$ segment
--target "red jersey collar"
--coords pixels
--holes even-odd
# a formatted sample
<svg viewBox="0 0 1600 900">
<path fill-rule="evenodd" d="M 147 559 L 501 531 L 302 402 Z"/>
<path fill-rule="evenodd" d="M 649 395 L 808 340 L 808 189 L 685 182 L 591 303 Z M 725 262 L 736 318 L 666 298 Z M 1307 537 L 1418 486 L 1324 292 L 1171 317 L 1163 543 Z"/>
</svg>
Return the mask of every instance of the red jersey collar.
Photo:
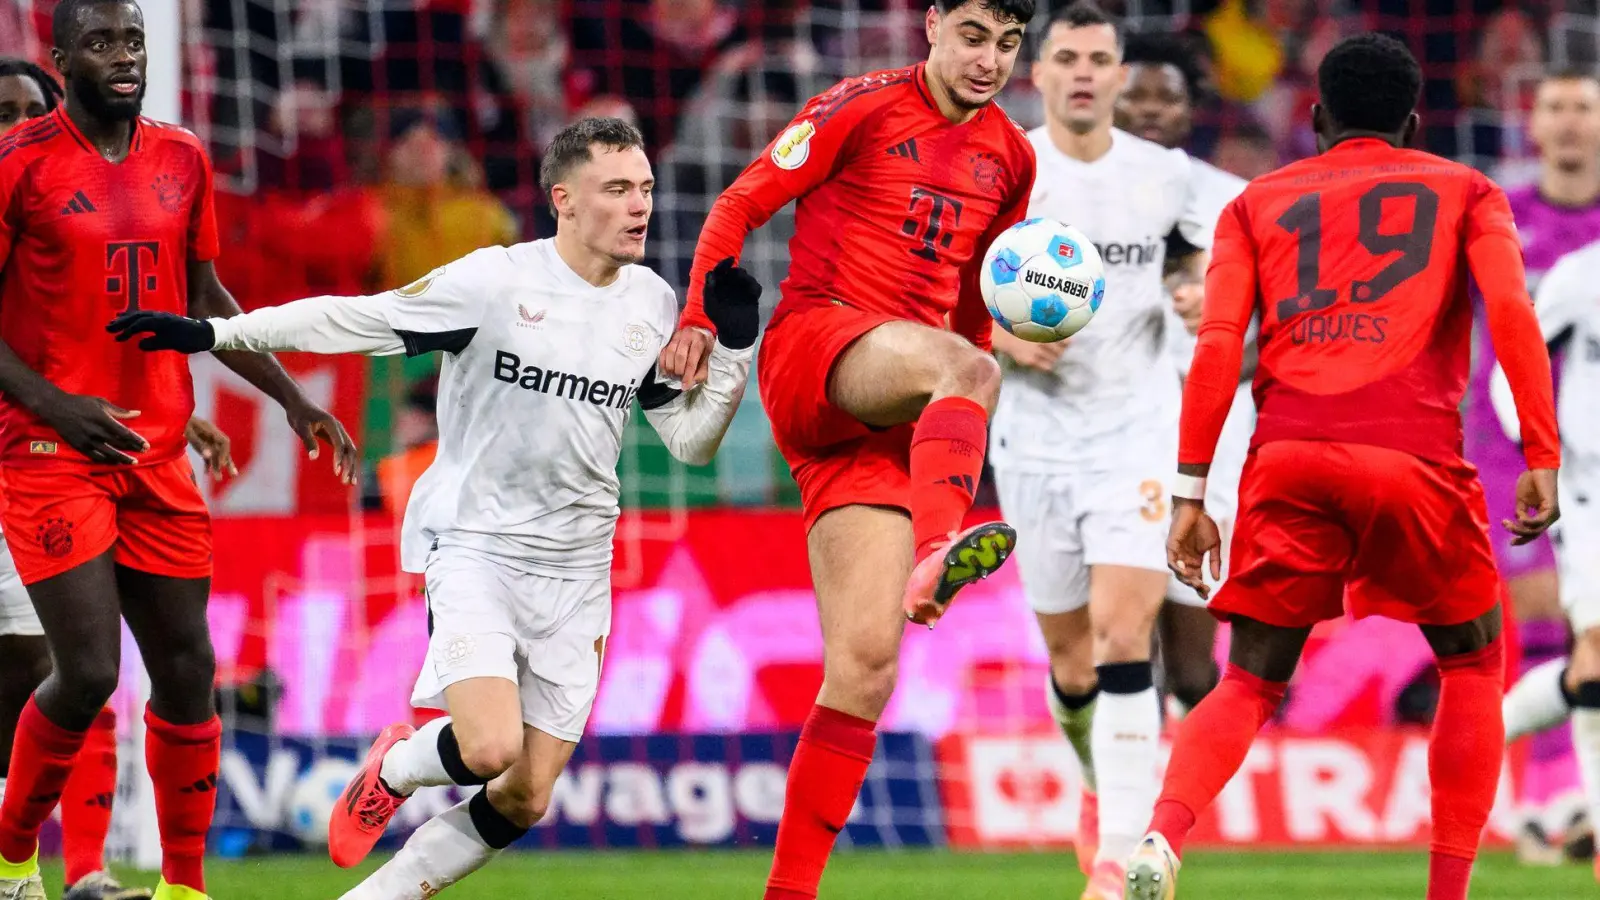
<svg viewBox="0 0 1600 900">
<path fill-rule="evenodd" d="M 67 114 L 65 104 L 61 104 L 56 110 L 51 113 L 66 132 L 81 148 L 99 158 L 103 158 L 88 139 L 84 136 Z M 144 128 L 143 116 L 135 118 L 133 126 L 130 143 L 129 156 L 142 149 Z"/>
<path fill-rule="evenodd" d="M 1380 148 L 1395 149 L 1395 145 L 1378 137 L 1364 136 L 1359 136 L 1342 140 L 1329 149 L 1326 153 L 1334 153 L 1346 150 L 1356 150 Z"/>
<path fill-rule="evenodd" d="M 944 120 L 944 114 L 931 94 L 926 81 L 926 61 L 915 64 L 913 80 L 918 94 L 930 110 Z M 992 100 L 980 107 L 976 115 L 967 124 L 979 122 L 987 115 L 989 108 L 996 101 Z"/>
</svg>

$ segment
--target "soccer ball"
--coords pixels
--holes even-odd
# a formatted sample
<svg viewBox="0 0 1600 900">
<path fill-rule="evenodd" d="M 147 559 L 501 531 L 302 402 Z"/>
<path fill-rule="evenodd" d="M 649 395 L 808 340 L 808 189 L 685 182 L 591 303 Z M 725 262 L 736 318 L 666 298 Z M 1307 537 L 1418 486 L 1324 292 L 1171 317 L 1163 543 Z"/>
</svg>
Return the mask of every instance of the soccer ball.
<svg viewBox="0 0 1600 900">
<path fill-rule="evenodd" d="M 348 783 L 360 769 L 354 761 L 330 757 L 324 757 L 317 760 L 295 785 L 290 795 L 286 817 L 288 831 L 301 841 L 313 846 L 326 844 L 331 814 Z"/>
<path fill-rule="evenodd" d="M 980 283 L 982 296 L 991 315 L 1007 331 L 1029 341 L 1047 343 L 1070 337 L 1086 326 L 1100 306 L 1104 295 L 1104 265 L 1096 248 L 1080 230 L 1046 218 L 1029 218 L 1007 229 L 993 243 L 984 257 Z"/>
</svg>

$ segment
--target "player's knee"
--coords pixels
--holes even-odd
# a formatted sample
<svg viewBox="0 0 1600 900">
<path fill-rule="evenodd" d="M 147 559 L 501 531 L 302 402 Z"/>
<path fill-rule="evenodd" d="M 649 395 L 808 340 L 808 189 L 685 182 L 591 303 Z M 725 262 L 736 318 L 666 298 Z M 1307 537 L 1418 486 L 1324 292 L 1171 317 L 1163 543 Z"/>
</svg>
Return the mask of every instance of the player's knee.
<svg viewBox="0 0 1600 900">
<path fill-rule="evenodd" d="M 1214 661 L 1208 660 L 1191 661 L 1175 666 L 1169 666 L 1165 672 L 1166 690 L 1186 707 L 1192 709 L 1216 686 L 1220 678 L 1220 673 Z"/>
<path fill-rule="evenodd" d="M 60 689 L 57 694 L 61 701 L 75 713 L 89 714 L 102 709 L 117 688 L 120 673 L 117 660 L 101 659 L 81 662 L 71 666 L 64 665 L 56 674 Z"/>
<path fill-rule="evenodd" d="M 1151 636 L 1149 628 L 1138 628 L 1134 623 L 1122 622 L 1097 623 L 1094 629 L 1094 658 L 1097 664 L 1148 661 L 1151 656 Z"/>
<path fill-rule="evenodd" d="M 898 659 L 896 654 L 858 653 L 846 655 L 836 662 L 828 664 L 825 678 L 829 684 L 830 694 L 837 692 L 847 694 L 854 708 L 869 710 L 881 710 L 886 707 L 894 691 L 898 673 Z"/>
<path fill-rule="evenodd" d="M 508 820 L 518 827 L 525 829 L 531 828 L 544 819 L 549 810 L 553 785 L 540 786 L 519 779 L 505 782 L 496 801 L 496 807 Z"/>
<path fill-rule="evenodd" d="M 466 733 L 460 728 L 455 729 L 462 762 L 473 774 L 486 779 L 495 778 L 510 769 L 516 762 L 522 751 L 521 722 L 513 735 L 509 729 L 503 734 L 480 734 Z"/>
<path fill-rule="evenodd" d="M 983 405 L 992 412 L 997 401 L 1001 382 L 1001 369 L 996 358 L 962 342 L 943 370 L 945 383 L 939 393 L 966 397 Z"/>
<path fill-rule="evenodd" d="M 1058 654 L 1052 648 L 1050 652 L 1050 665 L 1052 678 L 1057 689 L 1069 695 L 1079 696 L 1087 694 L 1097 685 L 1097 676 L 1091 655 L 1077 652 Z"/>
</svg>

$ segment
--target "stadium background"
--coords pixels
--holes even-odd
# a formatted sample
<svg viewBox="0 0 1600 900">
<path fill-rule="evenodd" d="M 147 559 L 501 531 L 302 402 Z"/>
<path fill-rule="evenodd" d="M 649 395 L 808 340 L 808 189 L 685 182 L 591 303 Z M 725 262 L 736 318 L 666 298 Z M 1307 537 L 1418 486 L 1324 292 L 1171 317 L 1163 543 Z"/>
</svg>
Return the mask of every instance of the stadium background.
<svg viewBox="0 0 1600 900">
<path fill-rule="evenodd" d="M 214 153 L 225 250 L 220 274 L 247 309 L 320 293 L 366 293 L 405 283 L 478 246 L 549 236 L 554 229 L 536 185 L 541 145 L 569 119 L 588 114 L 623 115 L 643 127 L 660 182 L 648 261 L 681 289 L 699 226 L 713 199 L 809 96 L 842 77 L 923 57 L 922 5 L 908 0 L 155 0 L 171 34 L 151 51 L 179 83 L 171 102 Z M 782 801 L 784 765 L 821 676 L 820 649 L 794 492 L 752 390 L 716 462 L 701 469 L 677 465 L 636 418 L 623 457 L 626 514 L 617 540 L 616 625 L 590 734 L 558 790 L 551 818 L 525 841 L 540 848 L 770 847 Z M 423 651 L 424 615 L 416 581 L 398 571 L 394 512 L 431 452 L 434 361 L 289 357 L 291 369 L 360 436 L 368 468 L 358 497 L 297 452 L 279 412 L 207 357 L 194 360 L 200 411 L 232 435 L 241 476 L 208 492 L 217 514 L 217 572 L 212 612 L 229 731 L 213 852 L 236 857 L 311 846 L 366 737 L 400 716 Z M 1246 178 L 1313 150 L 1308 113 L 1316 62 L 1341 36 L 1377 27 L 1404 37 L 1425 65 L 1424 140 L 1429 149 L 1478 165 L 1510 186 L 1535 172 L 1522 121 L 1545 64 L 1595 64 L 1600 26 L 1593 0 L 1506 4 L 1484 0 L 1131 0 L 1118 5 L 1134 30 L 1181 31 L 1192 41 L 1208 73 L 1192 151 Z M 957 616 L 937 632 L 912 634 L 869 784 L 842 846 L 1059 848 L 1071 840 L 1078 796 L 1076 767 L 1043 708 L 1044 655 L 1012 572 L 965 593 Z M 1425 644 L 1392 622 L 1373 621 L 1322 628 L 1279 721 L 1203 828 L 1204 843 L 1260 847 L 1354 845 L 1422 847 L 1427 833 L 1425 732 L 1434 690 Z M 130 861 L 151 859 L 154 829 L 132 732 L 117 837 Z M 43 58 L 51 0 L 0 0 L 0 45 Z M 783 213 L 749 241 L 746 257 L 775 302 L 792 217 Z M 1028 127 L 1041 117 L 1024 60 L 1001 102 Z M 453 799 L 441 790 L 404 808 L 401 834 Z M 1502 844 L 1514 826 L 1508 782 L 1490 832 Z M 139 667 L 129 645 L 125 705 L 137 704 Z M 1068 865 L 1023 866 L 1053 883 Z"/>
</svg>

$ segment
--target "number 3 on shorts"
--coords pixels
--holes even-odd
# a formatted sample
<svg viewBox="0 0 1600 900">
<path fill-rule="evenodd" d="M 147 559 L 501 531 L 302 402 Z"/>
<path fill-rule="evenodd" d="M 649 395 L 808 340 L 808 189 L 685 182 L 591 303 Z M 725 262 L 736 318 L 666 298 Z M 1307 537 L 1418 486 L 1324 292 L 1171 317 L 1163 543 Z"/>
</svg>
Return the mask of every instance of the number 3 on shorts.
<svg viewBox="0 0 1600 900">
<path fill-rule="evenodd" d="M 1167 508 L 1163 486 L 1160 480 L 1144 480 L 1138 488 L 1143 501 L 1140 510 L 1141 517 L 1147 522 L 1158 522 L 1165 518 L 1167 513 Z"/>
</svg>

